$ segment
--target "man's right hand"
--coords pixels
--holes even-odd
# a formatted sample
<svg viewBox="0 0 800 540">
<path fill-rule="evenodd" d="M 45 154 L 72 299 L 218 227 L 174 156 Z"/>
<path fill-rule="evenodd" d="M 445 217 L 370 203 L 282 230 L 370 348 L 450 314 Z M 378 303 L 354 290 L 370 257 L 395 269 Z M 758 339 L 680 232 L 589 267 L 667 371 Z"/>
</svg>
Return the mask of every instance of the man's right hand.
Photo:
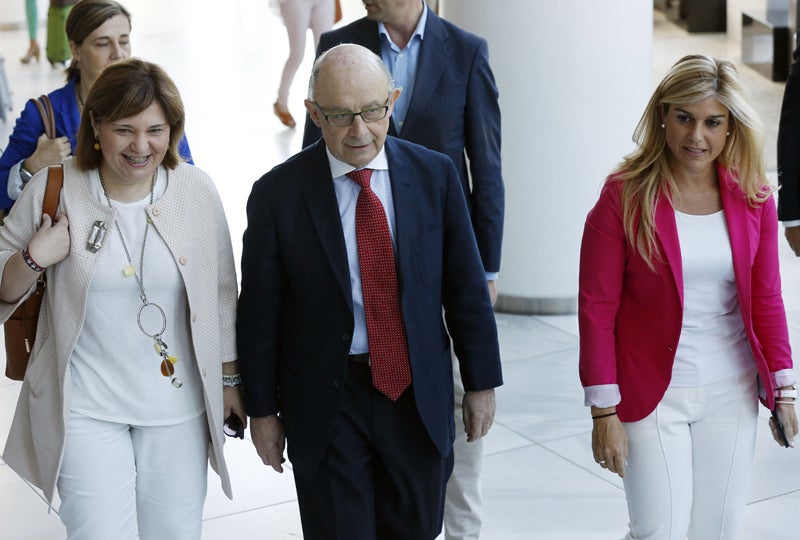
<svg viewBox="0 0 800 540">
<path fill-rule="evenodd" d="M 50 165 L 60 163 L 71 154 L 71 146 L 67 137 L 59 137 L 55 139 L 48 139 L 46 135 L 42 134 L 38 139 L 36 149 L 33 154 L 24 161 L 24 168 L 32 174 L 34 174 Z"/>
<path fill-rule="evenodd" d="M 283 427 L 281 421 L 276 415 L 264 417 L 251 417 L 250 422 L 250 427 L 251 437 L 259 456 L 264 464 L 272 467 L 276 472 L 283 473 L 282 463 L 284 462 L 283 454 L 285 447 L 285 436 Z"/>
<path fill-rule="evenodd" d="M 792 227 L 785 227 L 785 236 L 791 248 L 796 256 L 800 257 L 800 226 L 796 226 Z"/>
</svg>

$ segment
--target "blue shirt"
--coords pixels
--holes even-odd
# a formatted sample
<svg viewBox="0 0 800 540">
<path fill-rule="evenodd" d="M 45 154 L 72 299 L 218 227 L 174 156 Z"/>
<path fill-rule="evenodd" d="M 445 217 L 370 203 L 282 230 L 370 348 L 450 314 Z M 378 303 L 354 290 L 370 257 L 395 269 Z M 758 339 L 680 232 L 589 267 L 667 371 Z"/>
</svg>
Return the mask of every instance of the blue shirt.
<svg viewBox="0 0 800 540">
<path fill-rule="evenodd" d="M 393 42 L 382 21 L 378 23 L 378 28 L 381 39 L 381 57 L 393 78 L 395 87 L 403 89 L 395 104 L 391 115 L 398 135 L 402 132 L 402 128 L 413 92 L 416 76 L 421 44 L 424 37 L 424 30 L 427 19 L 428 11 L 427 4 L 423 3 L 423 12 L 414 33 L 405 48 L 401 49 Z"/>
</svg>

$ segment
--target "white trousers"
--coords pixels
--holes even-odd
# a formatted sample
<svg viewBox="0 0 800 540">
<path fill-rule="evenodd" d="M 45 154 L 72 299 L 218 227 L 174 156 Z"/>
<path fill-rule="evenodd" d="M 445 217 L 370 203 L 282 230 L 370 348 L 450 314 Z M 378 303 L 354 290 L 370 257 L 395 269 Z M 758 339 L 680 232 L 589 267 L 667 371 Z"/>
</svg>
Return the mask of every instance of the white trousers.
<svg viewBox="0 0 800 540">
<path fill-rule="evenodd" d="M 624 481 L 630 519 L 627 539 L 644 540 L 708 540 L 733 540 L 739 537 L 752 470 L 758 413 L 757 388 L 754 372 L 702 387 L 686 388 L 669 388 L 654 412 L 641 421 L 623 424 L 629 440 L 628 464 Z"/>
<path fill-rule="evenodd" d="M 289 44 L 289 55 L 284 65 L 278 92 L 277 102 L 284 107 L 288 105 L 289 91 L 297 71 L 304 58 L 307 30 L 311 28 L 316 49 L 322 33 L 331 29 L 335 16 L 335 0 L 283 0 L 280 5 L 281 12 L 287 32 Z"/>
<path fill-rule="evenodd" d="M 464 389 L 457 360 L 453 353 L 453 365 L 455 396 L 455 429 L 456 435 L 453 449 L 454 455 L 454 468 L 446 488 L 444 519 L 445 540 L 477 540 L 480 535 L 482 520 L 482 506 L 481 475 L 484 451 L 484 437 L 472 442 L 468 442 L 464 430 L 462 403 L 464 395 Z"/>
<path fill-rule="evenodd" d="M 201 536 L 203 508 L 206 494 L 209 432 L 205 413 L 183 424 L 160 426 L 135 426 L 102 421 L 72 413 L 67 430 L 64 456 L 57 485 L 61 503 L 59 515 L 67 530 L 69 540 L 136 540 L 138 533 L 140 540 L 199 540 Z"/>
</svg>

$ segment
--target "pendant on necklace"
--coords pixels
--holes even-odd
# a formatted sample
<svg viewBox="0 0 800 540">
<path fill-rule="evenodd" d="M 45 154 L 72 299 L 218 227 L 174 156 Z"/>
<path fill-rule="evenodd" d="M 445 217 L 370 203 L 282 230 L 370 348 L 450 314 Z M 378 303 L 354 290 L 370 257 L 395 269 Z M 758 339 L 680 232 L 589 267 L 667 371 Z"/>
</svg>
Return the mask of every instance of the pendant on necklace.
<svg viewBox="0 0 800 540">
<path fill-rule="evenodd" d="M 124 276 L 126 277 L 130 277 L 134 275 L 135 275 L 136 272 L 134 266 L 129 264 L 124 267 L 123 267 L 122 271 Z"/>
</svg>

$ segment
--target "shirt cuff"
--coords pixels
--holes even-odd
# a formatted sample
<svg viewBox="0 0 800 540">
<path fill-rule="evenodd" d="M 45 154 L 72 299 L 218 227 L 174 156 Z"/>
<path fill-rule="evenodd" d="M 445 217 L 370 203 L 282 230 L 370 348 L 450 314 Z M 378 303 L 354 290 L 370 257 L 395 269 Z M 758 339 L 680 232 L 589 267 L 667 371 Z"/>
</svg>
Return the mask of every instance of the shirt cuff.
<svg viewBox="0 0 800 540">
<path fill-rule="evenodd" d="M 795 385 L 797 382 L 796 374 L 793 369 L 784 369 L 771 373 L 770 376 L 773 388 L 776 389 L 784 386 Z"/>
<path fill-rule="evenodd" d="M 20 167 L 24 160 L 23 160 L 11 167 L 8 174 L 7 193 L 9 198 L 16 201 L 21 193 L 24 186 L 19 171 Z"/>
<path fill-rule="evenodd" d="M 499 273 L 500 272 L 485 272 L 487 282 L 488 281 L 495 281 L 498 279 Z M 800 224 L 800 221 L 797 222 Z"/>
<path fill-rule="evenodd" d="M 782 221 L 783 226 L 786 228 L 796 227 L 800 226 L 800 220 L 788 220 L 786 221 Z"/>
<path fill-rule="evenodd" d="M 585 406 L 591 406 L 599 408 L 605 408 L 617 405 L 621 401 L 621 397 L 618 384 L 605 384 L 603 385 L 596 385 L 584 387 L 585 398 L 584 403 Z"/>
</svg>

